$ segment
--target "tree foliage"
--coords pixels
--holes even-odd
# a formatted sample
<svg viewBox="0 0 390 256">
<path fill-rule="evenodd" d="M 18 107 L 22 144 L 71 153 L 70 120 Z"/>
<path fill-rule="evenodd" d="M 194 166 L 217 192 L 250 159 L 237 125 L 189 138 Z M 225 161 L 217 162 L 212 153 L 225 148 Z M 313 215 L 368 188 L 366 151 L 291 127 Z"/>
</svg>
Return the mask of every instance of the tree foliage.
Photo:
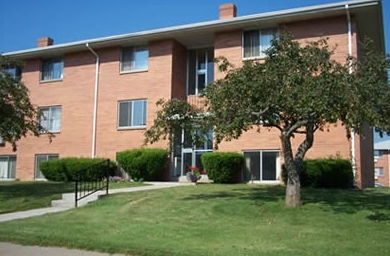
<svg viewBox="0 0 390 256">
<path fill-rule="evenodd" d="M 365 122 L 375 126 L 381 131 L 389 130 L 389 112 L 388 103 L 390 99 L 389 88 L 387 84 L 386 74 L 389 63 L 382 55 L 375 53 L 371 50 L 372 42 L 365 43 L 364 58 L 358 61 L 347 56 L 345 63 L 339 63 L 332 58 L 333 50 L 328 44 L 327 39 L 322 39 L 302 45 L 293 39 L 291 33 L 286 33 L 278 40 L 274 39 L 271 46 L 266 52 L 266 58 L 262 61 L 245 61 L 242 67 L 234 68 L 226 58 L 220 58 L 220 71 L 225 72 L 225 77 L 207 86 L 204 92 L 209 112 L 215 125 L 214 132 L 217 141 L 237 139 L 244 132 L 256 126 L 271 127 L 279 130 L 285 164 L 288 174 L 288 179 L 286 189 L 286 206 L 300 206 L 300 187 L 299 174 L 305 154 L 313 146 L 314 134 L 317 130 L 328 129 L 329 125 L 340 121 L 345 125 L 348 137 L 351 127 L 356 132 L 360 133 Z M 304 134 L 304 138 L 294 155 L 291 145 L 291 139 L 297 134 Z M 356 70 L 351 75 L 350 70 Z"/>
<path fill-rule="evenodd" d="M 193 144 L 202 139 L 201 133 L 206 133 L 210 126 L 207 125 L 205 121 L 205 116 L 202 110 L 192 105 L 185 101 L 174 98 L 169 100 L 160 99 L 156 104 L 160 109 L 156 112 L 156 117 L 153 124 L 145 133 L 144 145 L 149 143 L 152 144 L 162 139 L 167 139 L 171 142 L 170 147 L 181 143 L 182 132 L 184 131 L 185 135 Z M 200 133 L 193 132 L 196 130 L 201 131 Z"/>
<path fill-rule="evenodd" d="M 14 76 L 8 72 L 9 68 L 21 68 L 22 66 L 20 62 L 11 59 L 5 56 L 0 55 L 0 131 L 0 135 L 3 139 L 11 144 L 14 152 L 17 148 L 16 142 L 27 135 L 28 131 L 37 136 L 39 136 L 41 128 L 38 122 L 38 113 L 30 101 L 29 96 L 29 92 L 27 88 L 20 79 L 20 77 Z"/>
</svg>

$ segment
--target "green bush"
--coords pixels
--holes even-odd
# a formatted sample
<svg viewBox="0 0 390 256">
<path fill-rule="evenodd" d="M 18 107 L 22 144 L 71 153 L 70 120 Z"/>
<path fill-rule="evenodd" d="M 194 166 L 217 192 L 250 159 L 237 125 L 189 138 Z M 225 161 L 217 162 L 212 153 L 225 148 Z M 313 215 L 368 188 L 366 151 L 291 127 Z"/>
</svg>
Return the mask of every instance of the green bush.
<svg viewBox="0 0 390 256">
<path fill-rule="evenodd" d="M 106 159 L 98 158 L 93 159 L 89 158 L 63 158 L 59 159 L 51 160 L 40 163 L 40 170 L 47 180 L 54 181 L 65 181 L 63 182 L 74 181 L 76 178 L 76 174 L 82 179 L 88 181 L 92 181 L 101 179 L 106 177 L 106 172 L 107 164 L 103 163 Z M 114 174 L 117 167 L 114 162 L 110 161 L 109 168 L 110 175 Z"/>
<path fill-rule="evenodd" d="M 164 171 L 166 167 L 168 157 L 168 153 L 165 149 L 154 148 L 152 149 L 136 149 L 117 152 L 116 159 L 119 165 L 130 175 L 133 180 L 146 180 L 144 181 L 161 180 L 163 177 Z"/>
<path fill-rule="evenodd" d="M 327 158 L 323 159 L 314 159 L 304 160 L 302 172 L 300 174 L 301 187 L 329 188 L 349 188 L 353 186 L 353 174 L 351 162 L 348 160 L 337 158 Z M 286 185 L 287 182 L 287 173 L 283 164 L 282 169 L 282 174 L 283 180 Z"/>
<path fill-rule="evenodd" d="M 244 158 L 242 154 L 231 152 L 214 152 L 210 153 L 206 153 L 201 156 L 201 161 L 207 173 L 208 177 L 216 183 L 233 183 L 238 181 L 238 175 L 242 169 L 243 164 L 244 162 Z"/>
</svg>

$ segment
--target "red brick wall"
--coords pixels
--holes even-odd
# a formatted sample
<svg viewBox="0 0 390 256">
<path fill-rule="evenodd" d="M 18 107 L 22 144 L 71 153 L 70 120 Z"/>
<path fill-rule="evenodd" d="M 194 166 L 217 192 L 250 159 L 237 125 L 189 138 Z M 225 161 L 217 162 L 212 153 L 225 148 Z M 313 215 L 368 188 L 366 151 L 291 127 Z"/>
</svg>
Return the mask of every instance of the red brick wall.
<svg viewBox="0 0 390 256">
<path fill-rule="evenodd" d="M 35 154 L 58 154 L 62 157 L 91 157 L 92 151 L 92 130 L 95 77 L 95 58 L 91 52 L 87 51 L 64 55 L 64 62 L 63 81 L 39 83 L 40 67 L 40 60 L 36 59 L 27 61 L 23 73 L 23 80 L 30 90 L 31 101 L 38 106 L 62 105 L 61 130 L 50 143 L 46 135 L 36 138 L 30 135 L 18 142 L 16 179 L 25 180 L 34 180 L 34 174 Z M 175 51 L 175 61 L 180 59 L 185 49 L 172 40 L 151 42 L 149 47 L 149 71 L 120 74 L 120 48 L 113 48 L 96 50 L 100 57 L 97 129 L 96 136 L 96 157 L 108 157 L 115 160 L 116 151 L 140 147 L 143 143 L 145 129 L 139 129 L 117 130 L 118 100 L 148 99 L 147 128 L 151 125 L 155 117 L 156 107 L 155 103 L 161 98 L 170 98 L 173 80 L 172 69 L 173 60 L 171 52 Z M 174 89 L 177 94 L 182 96 L 185 91 L 185 72 L 181 77 L 175 75 Z M 5 147 L 0 148 L 0 155 L 13 155 L 10 147 L 7 143 Z M 167 141 L 162 141 L 151 146 L 167 148 Z M 182 72 L 179 68 L 184 66 L 185 56 L 176 67 L 176 72 Z"/>
</svg>

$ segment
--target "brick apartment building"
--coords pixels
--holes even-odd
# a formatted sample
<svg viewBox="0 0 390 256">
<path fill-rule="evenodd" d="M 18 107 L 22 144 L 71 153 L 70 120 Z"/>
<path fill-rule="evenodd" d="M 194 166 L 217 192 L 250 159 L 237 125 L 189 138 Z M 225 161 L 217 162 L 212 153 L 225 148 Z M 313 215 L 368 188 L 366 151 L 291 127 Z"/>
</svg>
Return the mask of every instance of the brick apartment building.
<svg viewBox="0 0 390 256">
<path fill-rule="evenodd" d="M 328 36 L 330 45 L 337 46 L 334 58 L 344 63 L 348 54 L 358 57 L 359 51 L 359 41 L 365 36 L 372 38 L 379 50 L 384 51 L 383 19 L 381 2 L 377 0 L 356 0 L 236 17 L 237 7 L 232 4 L 221 5 L 218 20 L 88 40 L 55 45 L 50 37 L 39 39 L 37 48 L 5 53 L 5 55 L 24 60 L 26 65 L 21 72 L 22 81 L 29 87 L 31 100 L 38 108 L 42 115 L 39 122 L 56 136 L 50 144 L 46 134 L 39 137 L 29 136 L 19 141 L 17 152 L 12 152 L 10 145 L 4 142 L 0 148 L 0 179 L 38 180 L 43 178 L 39 168 L 39 162 L 61 157 L 107 157 L 115 161 L 116 152 L 142 146 L 145 130 L 151 126 L 156 115 L 156 102 L 160 99 L 180 98 L 199 105 L 197 94 L 210 82 L 222 77 L 213 61 L 213 57 L 224 56 L 238 67 L 244 60 L 264 58 L 262 50 L 267 48 L 274 33 L 286 28 L 292 32 L 294 38 L 303 42 Z M 253 180 L 260 182 L 279 182 L 281 165 L 283 161 L 278 131 L 263 129 L 260 134 L 253 130 L 247 132 L 238 140 L 222 143 L 219 150 L 241 152 L 245 157 L 244 181 Z M 374 185 L 373 139 L 371 129 L 367 129 L 364 139 L 356 134 L 351 140 L 347 139 L 344 126 L 331 126 L 329 131 L 316 133 L 313 147 L 308 151 L 307 158 L 338 156 L 348 159 L 354 159 L 356 183 L 360 188 Z M 213 135 L 211 130 L 204 145 L 191 145 L 185 141 L 172 153 L 171 166 L 167 177 L 174 179 L 185 173 L 188 165 L 199 165 L 199 155 L 212 150 Z M 168 141 L 161 141 L 152 147 L 168 148 Z M 300 140 L 298 136 L 292 144 L 296 147 Z"/>
</svg>

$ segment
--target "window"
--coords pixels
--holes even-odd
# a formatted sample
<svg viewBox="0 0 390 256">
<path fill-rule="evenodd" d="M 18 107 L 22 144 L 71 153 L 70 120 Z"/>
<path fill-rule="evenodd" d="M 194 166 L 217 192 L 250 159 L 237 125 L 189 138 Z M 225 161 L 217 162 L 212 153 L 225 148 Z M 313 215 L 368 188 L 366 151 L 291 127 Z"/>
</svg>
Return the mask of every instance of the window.
<svg viewBox="0 0 390 256">
<path fill-rule="evenodd" d="M 147 102 L 147 100 L 132 100 L 130 101 L 123 101 L 119 102 L 118 107 L 119 111 L 118 112 L 118 127 L 121 128 L 130 128 L 145 127 L 146 125 Z"/>
<path fill-rule="evenodd" d="M 43 162 L 59 158 L 59 155 L 57 154 L 43 154 L 41 155 L 36 155 L 35 162 L 35 179 L 45 179 L 44 175 L 41 172 L 40 168 L 40 164 Z"/>
<path fill-rule="evenodd" d="M 188 52 L 188 72 L 187 85 L 188 83 L 187 95 L 197 95 L 202 92 L 202 91 L 208 83 L 212 83 L 214 80 L 214 49 L 211 48 L 209 49 L 193 50 Z"/>
<path fill-rule="evenodd" d="M 16 168 L 16 156 L 0 156 L 0 179 L 13 179 L 15 178 Z"/>
<path fill-rule="evenodd" d="M 20 68 L 16 67 L 9 67 L 5 68 L 5 71 L 14 79 L 18 81 L 19 81 L 21 76 L 21 72 Z"/>
<path fill-rule="evenodd" d="M 279 181 L 280 171 L 280 155 L 279 151 L 269 151 L 258 150 L 254 151 L 243 151 L 245 161 L 244 164 L 244 170 L 243 177 L 244 181 Z"/>
<path fill-rule="evenodd" d="M 63 78 L 63 61 L 60 57 L 55 59 L 47 59 L 42 61 L 41 80 L 42 81 L 59 80 Z"/>
<path fill-rule="evenodd" d="M 374 150 L 374 158 L 377 159 L 382 157 L 383 155 L 383 151 L 381 150 Z"/>
<path fill-rule="evenodd" d="M 147 70 L 148 68 L 148 58 L 149 54 L 148 47 L 146 46 L 133 46 L 131 47 L 123 48 L 122 50 L 121 61 L 121 72 L 125 72 L 138 71 Z"/>
<path fill-rule="evenodd" d="M 375 167 L 375 178 L 377 178 L 383 176 L 384 176 L 384 168 L 382 167 Z"/>
<path fill-rule="evenodd" d="M 267 29 L 263 30 L 256 30 L 244 31 L 243 40 L 243 46 L 244 44 L 243 53 L 243 57 L 246 58 L 256 58 L 258 57 L 262 58 L 266 57 L 264 51 L 268 49 L 271 45 L 271 41 L 275 35 L 276 37 L 277 35 L 277 29 Z"/>
<path fill-rule="evenodd" d="M 50 132 L 60 132 L 61 126 L 61 106 L 54 106 L 56 107 L 51 107 L 39 108 L 39 123 L 43 128 L 45 131 Z"/>
</svg>

